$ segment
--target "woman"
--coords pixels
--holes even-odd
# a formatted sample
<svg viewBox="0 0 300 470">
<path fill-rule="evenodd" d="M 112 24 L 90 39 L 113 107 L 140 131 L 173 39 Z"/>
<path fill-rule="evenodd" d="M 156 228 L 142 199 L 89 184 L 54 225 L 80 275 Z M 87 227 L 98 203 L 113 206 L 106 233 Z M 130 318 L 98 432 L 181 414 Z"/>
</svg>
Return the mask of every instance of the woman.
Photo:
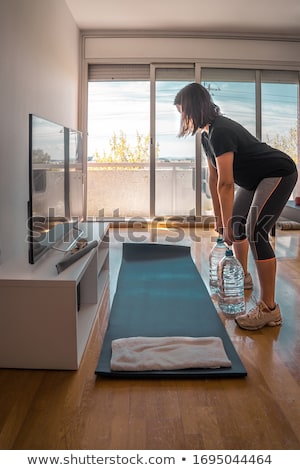
<svg viewBox="0 0 300 470">
<path fill-rule="evenodd" d="M 219 108 L 213 101 L 208 91 L 201 84 L 193 83 L 186 86 L 176 95 L 174 103 L 181 114 L 181 124 L 179 136 L 194 135 L 197 131 L 201 132 L 202 144 L 208 159 L 209 183 L 216 223 L 216 230 L 222 234 L 226 244 L 232 245 L 236 256 L 242 264 L 245 275 L 245 287 L 251 288 L 252 279 L 247 270 L 249 244 L 255 261 L 260 285 L 260 299 L 255 308 L 237 318 L 236 322 L 243 329 L 256 330 L 266 326 L 276 326 L 282 323 L 280 308 L 275 301 L 276 257 L 269 241 L 269 233 L 282 211 L 297 181 L 297 169 L 295 163 L 288 155 L 261 142 L 252 135 L 240 124 L 222 115 Z M 235 193 L 235 185 L 239 186 Z"/>
</svg>

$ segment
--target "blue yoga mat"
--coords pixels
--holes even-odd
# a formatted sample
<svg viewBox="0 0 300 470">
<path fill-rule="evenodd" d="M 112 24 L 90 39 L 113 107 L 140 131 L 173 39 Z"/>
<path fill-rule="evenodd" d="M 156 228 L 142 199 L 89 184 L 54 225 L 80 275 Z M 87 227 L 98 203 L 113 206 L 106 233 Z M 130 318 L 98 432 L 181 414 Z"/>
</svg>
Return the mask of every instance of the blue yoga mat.
<svg viewBox="0 0 300 470">
<path fill-rule="evenodd" d="M 190 248 L 185 246 L 150 243 L 124 243 L 122 261 L 118 279 L 117 287 L 110 314 L 109 322 L 95 374 L 113 377 L 136 378 L 197 378 L 220 377 L 242 377 L 248 375 L 221 321 L 207 289 L 191 257 Z M 216 336 L 221 338 L 228 357 L 233 365 L 229 368 L 209 369 L 189 369 L 153 371 L 113 371 L 110 367 L 112 339 L 125 338 L 135 336 L 161 337 L 170 336 L 182 336 L 201 337 Z"/>
</svg>

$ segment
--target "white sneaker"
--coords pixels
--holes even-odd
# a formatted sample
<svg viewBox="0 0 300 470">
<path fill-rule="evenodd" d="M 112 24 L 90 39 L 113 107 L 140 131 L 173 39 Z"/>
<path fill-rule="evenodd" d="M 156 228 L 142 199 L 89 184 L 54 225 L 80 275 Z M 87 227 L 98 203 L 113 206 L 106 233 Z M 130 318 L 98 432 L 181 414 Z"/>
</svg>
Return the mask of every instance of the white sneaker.
<svg viewBox="0 0 300 470">
<path fill-rule="evenodd" d="M 256 306 L 247 313 L 236 318 L 235 320 L 239 327 L 249 330 L 257 330 L 262 328 L 265 326 L 278 326 L 282 324 L 282 319 L 280 309 L 278 303 L 273 310 L 270 310 L 268 306 L 262 301 Z"/>
</svg>

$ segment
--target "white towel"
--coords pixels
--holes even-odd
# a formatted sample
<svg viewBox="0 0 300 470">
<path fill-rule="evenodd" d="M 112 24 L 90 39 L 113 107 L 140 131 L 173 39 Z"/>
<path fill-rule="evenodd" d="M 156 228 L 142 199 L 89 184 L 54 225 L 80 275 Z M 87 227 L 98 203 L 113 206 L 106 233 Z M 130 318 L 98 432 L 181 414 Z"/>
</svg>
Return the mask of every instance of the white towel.
<svg viewBox="0 0 300 470">
<path fill-rule="evenodd" d="M 217 337 L 130 337 L 117 339 L 112 341 L 111 370 L 122 371 L 168 370 L 200 368 L 210 368 L 231 367 L 231 362 L 228 358 L 223 345 L 222 339 Z"/>
</svg>

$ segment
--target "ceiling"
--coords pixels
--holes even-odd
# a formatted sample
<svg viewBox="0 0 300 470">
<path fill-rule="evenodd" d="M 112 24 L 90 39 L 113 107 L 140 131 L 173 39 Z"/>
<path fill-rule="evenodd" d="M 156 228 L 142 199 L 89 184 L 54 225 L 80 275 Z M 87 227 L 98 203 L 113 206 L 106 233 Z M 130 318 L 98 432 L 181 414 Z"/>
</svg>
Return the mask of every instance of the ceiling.
<svg viewBox="0 0 300 470">
<path fill-rule="evenodd" d="M 263 36 L 267 35 L 300 38 L 300 0 L 216 0 L 212 2 L 200 0 L 65 0 L 79 28 L 86 31 L 90 30 L 108 32 L 115 31 L 134 32 L 194 33 L 244 35 L 256 35 Z"/>
</svg>

